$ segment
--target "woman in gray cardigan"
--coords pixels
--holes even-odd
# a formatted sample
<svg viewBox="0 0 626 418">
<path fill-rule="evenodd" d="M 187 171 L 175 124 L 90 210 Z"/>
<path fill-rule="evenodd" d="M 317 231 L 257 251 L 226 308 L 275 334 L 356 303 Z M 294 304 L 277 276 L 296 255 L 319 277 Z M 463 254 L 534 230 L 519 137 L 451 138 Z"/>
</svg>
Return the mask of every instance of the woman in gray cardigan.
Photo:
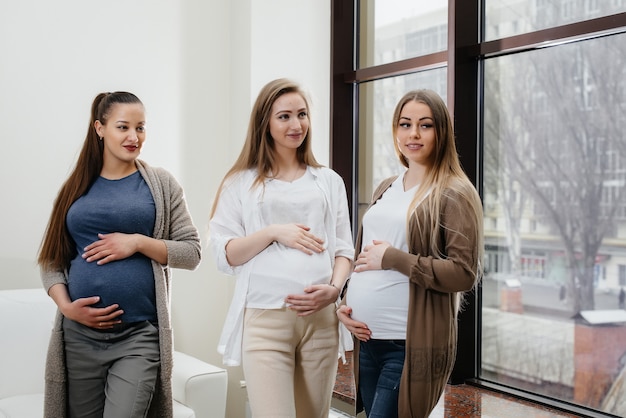
<svg viewBox="0 0 626 418">
<path fill-rule="evenodd" d="M 201 253 L 199 235 L 188 211 L 182 188 L 171 174 L 162 169 L 151 167 L 137 158 L 145 139 L 145 114 L 142 102 L 130 92 L 100 93 L 94 100 L 88 132 L 76 165 L 57 196 L 38 257 L 44 287 L 59 308 L 50 342 L 46 368 L 45 417 L 172 417 L 171 371 L 173 346 L 169 307 L 170 301 L 170 268 L 196 269 L 200 261 Z"/>
</svg>

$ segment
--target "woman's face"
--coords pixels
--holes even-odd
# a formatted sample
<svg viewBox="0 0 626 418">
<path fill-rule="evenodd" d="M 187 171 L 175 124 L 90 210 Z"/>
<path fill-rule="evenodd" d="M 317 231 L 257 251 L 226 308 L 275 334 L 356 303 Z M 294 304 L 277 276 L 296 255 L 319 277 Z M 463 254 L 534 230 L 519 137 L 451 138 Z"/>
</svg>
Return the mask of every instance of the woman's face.
<svg viewBox="0 0 626 418">
<path fill-rule="evenodd" d="M 269 124 L 269 132 L 274 141 L 275 148 L 278 153 L 285 150 L 291 150 L 295 151 L 303 142 L 307 134 L 309 127 L 309 122 L 307 106 L 303 97 L 299 94 L 294 92 L 284 94 L 277 99 L 272 106 Z"/>
<path fill-rule="evenodd" d="M 145 121 L 145 113 L 143 105 L 138 103 L 129 104 L 121 103 L 112 105 L 108 119 L 104 125 L 99 121 L 95 121 L 95 127 L 98 134 L 104 143 L 104 150 L 103 159 L 105 164 L 134 164 L 135 159 L 139 156 L 142 145 L 146 138 Z"/>
<path fill-rule="evenodd" d="M 396 144 L 400 152 L 407 160 L 410 166 L 414 164 L 431 167 L 434 156 L 436 134 L 431 110 L 429 106 L 421 102 L 413 101 L 409 101 L 403 107 L 400 115 L 396 132 Z"/>
</svg>

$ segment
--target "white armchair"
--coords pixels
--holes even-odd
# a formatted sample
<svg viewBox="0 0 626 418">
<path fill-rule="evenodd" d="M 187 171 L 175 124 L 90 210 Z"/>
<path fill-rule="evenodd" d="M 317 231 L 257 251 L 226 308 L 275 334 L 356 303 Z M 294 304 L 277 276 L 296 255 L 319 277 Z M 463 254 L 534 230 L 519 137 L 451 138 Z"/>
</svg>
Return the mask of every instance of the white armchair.
<svg viewBox="0 0 626 418">
<path fill-rule="evenodd" d="M 227 393 L 228 379 L 226 370 L 207 363 L 181 352 L 175 351 L 172 381 L 174 404 L 174 418 L 221 418 L 225 416 Z"/>
<path fill-rule="evenodd" d="M 35 418 L 43 416 L 44 368 L 48 342 L 56 310 L 55 304 L 42 289 L 19 289 L 17 290 L 0 290 L 0 382 L 0 418 Z M 174 352 L 173 380 L 174 418 L 223 418 L 225 414 L 228 378 L 226 370 L 209 364 L 186 354 L 179 352 Z"/>
</svg>

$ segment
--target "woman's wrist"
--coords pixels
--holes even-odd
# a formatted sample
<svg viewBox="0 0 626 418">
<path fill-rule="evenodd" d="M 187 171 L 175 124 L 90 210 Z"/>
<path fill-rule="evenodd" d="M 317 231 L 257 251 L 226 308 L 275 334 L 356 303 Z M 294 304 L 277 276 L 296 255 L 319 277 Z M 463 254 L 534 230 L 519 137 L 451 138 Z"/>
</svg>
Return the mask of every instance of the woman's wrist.
<svg viewBox="0 0 626 418">
<path fill-rule="evenodd" d="M 334 300 L 335 308 L 337 309 L 338 305 L 339 306 L 341 290 L 335 285 L 331 282 L 327 284 L 337 290 L 337 295 Z"/>
</svg>

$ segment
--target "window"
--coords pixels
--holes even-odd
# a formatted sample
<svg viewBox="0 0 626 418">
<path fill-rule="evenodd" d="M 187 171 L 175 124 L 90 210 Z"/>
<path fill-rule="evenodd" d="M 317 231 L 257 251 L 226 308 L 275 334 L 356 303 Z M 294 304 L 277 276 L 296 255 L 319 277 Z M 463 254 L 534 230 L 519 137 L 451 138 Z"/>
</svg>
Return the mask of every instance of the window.
<svg viewBox="0 0 626 418">
<path fill-rule="evenodd" d="M 484 0 L 485 8 L 485 37 L 486 41 L 528 33 L 559 26 L 623 12 L 623 0 Z"/>
<path fill-rule="evenodd" d="M 360 46 L 360 67 L 384 64 L 444 50 L 447 48 L 447 0 L 432 0 L 428 2 L 408 2 L 404 0 L 364 0 L 359 2 L 359 14 L 362 31 L 361 36 L 362 42 Z"/>
<path fill-rule="evenodd" d="M 445 98 L 454 116 L 458 150 L 464 167 L 482 195 L 485 216 L 486 276 L 480 290 L 460 317 L 460 347 L 452 382 L 468 381 L 536 400 L 581 415 L 626 416 L 620 382 L 626 381 L 624 349 L 583 343 L 582 334 L 594 340 L 626 337 L 625 327 L 609 323 L 599 327 L 585 319 L 585 312 L 616 308 L 618 290 L 626 284 L 626 193 L 624 168 L 626 164 L 626 77 L 626 7 L 622 1 L 560 0 L 484 0 L 484 16 L 478 0 L 452 1 L 454 14 L 448 13 L 445 0 L 439 11 L 419 9 L 415 2 L 380 8 L 387 1 L 333 1 L 333 107 L 331 164 L 346 180 L 356 226 L 360 210 L 380 180 L 400 169 L 390 142 L 390 116 L 400 95 L 415 86 L 432 88 Z M 522 283 L 523 311 L 509 311 L 501 304 L 506 280 L 514 277 Z M 386 24 L 379 27 L 383 13 Z"/>
</svg>

